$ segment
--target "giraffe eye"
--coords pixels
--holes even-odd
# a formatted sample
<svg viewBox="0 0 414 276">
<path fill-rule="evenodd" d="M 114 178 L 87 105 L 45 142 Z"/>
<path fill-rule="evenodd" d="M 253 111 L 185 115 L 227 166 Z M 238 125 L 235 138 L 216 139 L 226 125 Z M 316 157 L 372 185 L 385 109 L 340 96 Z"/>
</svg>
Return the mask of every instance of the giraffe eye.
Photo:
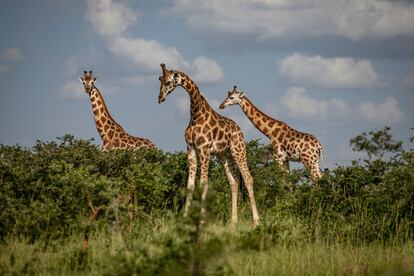
<svg viewBox="0 0 414 276">
<path fill-rule="evenodd" d="M 234 98 L 234 96 L 230 96 L 230 99 L 233 100 Z"/>
</svg>

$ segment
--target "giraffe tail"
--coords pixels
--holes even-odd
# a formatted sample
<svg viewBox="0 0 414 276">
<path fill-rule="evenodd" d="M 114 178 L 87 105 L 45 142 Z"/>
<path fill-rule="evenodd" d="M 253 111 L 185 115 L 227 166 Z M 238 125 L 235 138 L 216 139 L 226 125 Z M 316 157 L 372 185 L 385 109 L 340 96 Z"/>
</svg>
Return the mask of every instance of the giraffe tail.
<svg viewBox="0 0 414 276">
<path fill-rule="evenodd" d="M 323 155 L 323 151 L 322 147 L 320 147 L 319 152 L 320 161 L 323 162 L 324 160 Z"/>
<path fill-rule="evenodd" d="M 319 149 L 319 154 L 320 162 L 321 164 L 324 160 L 323 156 L 323 152 L 322 145 Z M 320 167 L 319 165 L 319 169 L 322 174 L 324 172 Z"/>
</svg>

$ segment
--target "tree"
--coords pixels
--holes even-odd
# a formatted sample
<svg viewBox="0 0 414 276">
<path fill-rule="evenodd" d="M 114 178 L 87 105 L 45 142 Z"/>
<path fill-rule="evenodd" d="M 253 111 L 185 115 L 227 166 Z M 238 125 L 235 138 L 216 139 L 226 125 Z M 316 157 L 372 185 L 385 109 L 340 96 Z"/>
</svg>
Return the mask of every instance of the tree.
<svg viewBox="0 0 414 276">
<path fill-rule="evenodd" d="M 354 151 L 364 151 L 367 153 L 370 160 L 374 157 L 382 158 L 385 152 L 397 152 L 402 150 L 402 141 L 394 141 L 392 138 L 392 134 L 389 133 L 391 127 L 385 126 L 383 130 L 375 131 L 370 131 L 367 135 L 366 131 L 350 140 L 350 145 Z"/>
</svg>

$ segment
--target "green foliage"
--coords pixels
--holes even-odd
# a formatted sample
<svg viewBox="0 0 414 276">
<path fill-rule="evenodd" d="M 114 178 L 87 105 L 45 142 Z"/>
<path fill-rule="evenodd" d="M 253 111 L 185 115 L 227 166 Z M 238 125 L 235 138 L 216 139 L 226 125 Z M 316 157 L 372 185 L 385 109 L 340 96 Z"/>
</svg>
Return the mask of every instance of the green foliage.
<svg viewBox="0 0 414 276">
<path fill-rule="evenodd" d="M 369 159 L 372 160 L 372 157 L 376 156 L 377 157 L 382 158 L 385 152 L 397 152 L 402 150 L 402 142 L 400 141 L 397 142 L 392 139 L 392 136 L 389 132 L 391 128 L 387 126 L 382 130 L 376 131 L 370 131 L 367 135 L 366 131 L 350 140 L 350 145 L 354 151 L 365 151 L 368 155 Z"/>
<path fill-rule="evenodd" d="M 413 173 L 414 165 L 412 156 L 404 160 L 405 164 L 403 166 L 381 161 L 367 162 L 366 166 L 361 166 L 356 163 L 349 167 L 340 167 L 329 173 L 326 173 L 319 183 L 320 187 L 318 190 L 309 190 L 305 187 L 300 187 L 300 191 L 296 193 L 297 198 L 296 213 L 305 220 L 316 237 L 322 237 L 329 240 L 346 240 L 358 243 L 376 241 L 385 241 L 396 236 L 404 239 L 413 237 L 412 223 L 414 203 L 414 182 Z"/>
<path fill-rule="evenodd" d="M 127 217 L 131 217 L 133 211 L 141 210 L 145 212 L 175 210 L 180 208 L 181 196 L 178 191 L 186 179 L 185 155 L 181 153 L 171 154 L 163 154 L 153 151 L 115 151 L 105 154 L 101 152 L 89 140 L 76 140 L 73 136 L 67 135 L 57 139 L 61 142 L 44 142 L 38 141 L 32 150 L 24 149 L 18 146 L 0 146 L 0 239 L 10 234 L 27 236 L 32 240 L 42 237 L 46 239 L 66 236 L 73 232 L 82 232 L 86 221 L 91 212 L 91 206 L 103 208 L 97 218 L 111 221 L 116 219 L 118 223 L 125 222 Z M 130 214 L 123 213 L 118 217 L 114 218 L 114 214 L 119 214 L 117 210 L 126 210 Z"/>
<path fill-rule="evenodd" d="M 248 165 L 254 180 L 254 189 L 262 225 L 252 230 L 250 204 L 243 184 L 239 189 L 239 218 L 242 226 L 233 230 L 223 226 L 230 221 L 230 189 L 223 169 L 214 158 L 210 163 L 206 227 L 199 228 L 198 188 L 195 193 L 194 210 L 188 218 L 182 218 L 188 171 L 186 154 L 182 152 L 172 153 L 145 150 L 137 151 L 119 150 L 103 153 L 89 140 L 78 140 L 69 134 L 50 142 L 38 141 L 32 149 L 0 145 L 0 238 L 3 242 L 0 249 L 17 244 L 25 248 L 32 246 L 40 253 L 29 250 L 26 257 L 16 257 L 19 253 L 8 255 L 6 260 L 0 256 L 0 273 L 61 274 L 95 274 L 117 274 L 162 275 L 215 274 L 219 275 L 240 274 L 240 270 L 228 256 L 241 255 L 251 256 L 273 254 L 276 248 L 298 248 L 312 244 L 342 244 L 361 246 L 376 244 L 389 245 L 412 242 L 414 235 L 414 152 L 402 150 L 388 133 L 389 128 L 385 128 L 375 140 L 367 142 L 372 156 L 381 156 L 387 151 L 398 153 L 387 160 L 374 160 L 356 161 L 346 167 L 340 166 L 326 172 L 315 189 L 310 186 L 306 170 L 296 170 L 287 175 L 273 160 L 271 148 L 256 141 L 247 142 Z M 42 254 L 49 254 L 45 250 L 62 252 L 50 264 L 42 263 Z M 89 236 L 89 249 L 82 249 L 83 235 Z M 71 245 L 65 250 L 61 249 L 61 244 Z M 288 188 L 293 184 L 297 185 L 293 192 Z M 40 271 L 35 265 L 44 267 Z M 17 247 L 13 252 L 20 252 Z"/>
</svg>

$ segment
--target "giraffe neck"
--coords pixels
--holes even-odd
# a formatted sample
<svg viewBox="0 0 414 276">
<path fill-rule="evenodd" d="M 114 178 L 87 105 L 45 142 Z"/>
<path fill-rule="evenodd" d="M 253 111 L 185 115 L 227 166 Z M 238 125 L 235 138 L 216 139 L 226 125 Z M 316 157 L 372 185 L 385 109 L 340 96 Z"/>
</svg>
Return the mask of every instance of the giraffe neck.
<svg viewBox="0 0 414 276">
<path fill-rule="evenodd" d="M 107 108 L 104 100 L 99 90 L 95 87 L 91 92 L 90 94 L 90 98 L 92 106 L 93 114 L 96 126 L 99 133 L 103 140 L 104 138 L 105 140 L 107 131 L 112 127 L 110 126 L 120 126 L 116 122 L 111 116 Z"/>
<path fill-rule="evenodd" d="M 274 135 L 274 131 L 280 130 L 285 124 L 282 122 L 274 119 L 270 117 L 264 113 L 255 106 L 253 104 L 245 95 L 243 101 L 240 105 L 243 111 L 249 119 L 256 127 L 260 131 L 265 135 L 270 138 Z"/>
<path fill-rule="evenodd" d="M 190 114 L 192 119 L 196 118 L 200 116 L 203 116 L 206 111 L 210 111 L 212 110 L 208 103 L 205 99 L 201 94 L 197 86 L 194 81 L 189 78 L 186 74 L 180 72 L 181 83 L 180 86 L 182 86 L 188 93 L 190 97 Z"/>
</svg>

